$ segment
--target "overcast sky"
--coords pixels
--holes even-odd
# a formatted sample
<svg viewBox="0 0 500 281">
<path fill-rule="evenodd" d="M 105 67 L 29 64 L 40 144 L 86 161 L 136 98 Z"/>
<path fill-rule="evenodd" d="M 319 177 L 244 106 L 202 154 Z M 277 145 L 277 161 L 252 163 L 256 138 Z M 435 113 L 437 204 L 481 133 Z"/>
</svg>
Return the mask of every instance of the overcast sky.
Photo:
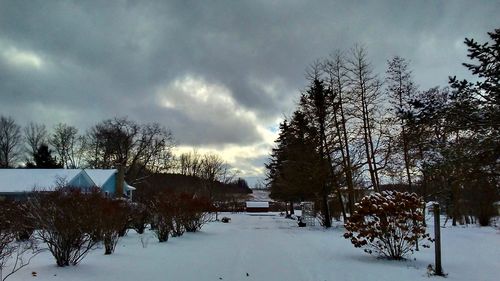
<svg viewBox="0 0 500 281">
<path fill-rule="evenodd" d="M 487 32 L 500 27 L 500 1 L 403 1 L 304 1 L 300 0 L 224 1 L 44 1 L 0 0 L 0 114 L 13 117 L 21 126 L 31 121 L 44 123 L 51 127 L 60 121 L 76 126 L 83 132 L 98 121 L 116 116 L 126 116 L 139 122 L 159 122 L 172 130 L 181 152 L 197 147 L 200 152 L 216 151 L 252 182 L 264 173 L 263 165 L 275 138 L 275 129 L 282 117 L 292 111 L 300 89 L 305 87 L 304 71 L 310 63 L 338 49 L 347 50 L 357 43 L 365 46 L 374 67 L 382 77 L 388 58 L 397 55 L 410 59 L 415 81 L 421 88 L 446 85 L 449 74 L 464 77 L 467 73 L 460 63 L 466 60 L 465 36 L 485 41 Z"/>
</svg>

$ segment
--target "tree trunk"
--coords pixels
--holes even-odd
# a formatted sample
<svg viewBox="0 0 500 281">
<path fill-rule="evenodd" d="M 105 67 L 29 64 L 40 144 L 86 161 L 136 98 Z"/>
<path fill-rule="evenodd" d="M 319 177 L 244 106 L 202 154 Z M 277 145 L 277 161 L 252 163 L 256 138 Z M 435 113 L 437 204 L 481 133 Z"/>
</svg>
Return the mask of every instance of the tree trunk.
<svg viewBox="0 0 500 281">
<path fill-rule="evenodd" d="M 372 163 L 372 159 L 370 145 L 370 140 L 369 136 L 368 127 L 369 126 L 367 118 L 367 114 L 365 106 L 364 94 L 362 94 L 362 108 L 363 130 L 363 137 L 366 156 L 370 177 L 372 185 L 372 186 L 376 192 L 380 191 L 377 185 L 377 181 L 375 175 L 375 171 Z"/>
<path fill-rule="evenodd" d="M 336 183 L 334 170 L 333 169 L 333 162 L 328 148 L 326 142 L 326 136 L 324 127 L 324 123 L 320 122 L 320 136 L 321 140 L 320 150 L 320 154 L 323 160 L 326 153 L 331 180 L 332 180 L 332 185 Z M 328 197 L 330 193 L 326 183 L 323 183 L 323 190 L 322 194 L 323 204 L 323 209 L 325 220 L 325 227 L 331 227 L 331 218 L 328 203 Z M 347 220 L 347 218 L 342 198 L 339 186 L 337 185 L 335 189 L 338 196 L 343 216 L 345 223 Z"/>
<path fill-rule="evenodd" d="M 115 198 L 122 198 L 124 193 L 124 182 L 125 172 L 125 168 L 123 164 L 121 164 L 117 166 L 117 171 L 116 180 L 115 185 L 116 183 Z"/>
</svg>

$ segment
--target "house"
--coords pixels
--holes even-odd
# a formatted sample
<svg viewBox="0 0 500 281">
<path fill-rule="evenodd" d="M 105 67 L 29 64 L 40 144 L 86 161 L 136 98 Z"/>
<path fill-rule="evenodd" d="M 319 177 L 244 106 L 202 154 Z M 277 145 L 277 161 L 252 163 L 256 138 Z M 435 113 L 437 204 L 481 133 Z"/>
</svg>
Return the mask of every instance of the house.
<svg viewBox="0 0 500 281">
<path fill-rule="evenodd" d="M 269 202 L 257 201 L 247 201 L 246 204 L 246 212 L 255 213 L 269 212 Z"/>
<path fill-rule="evenodd" d="M 88 189 L 94 187 L 99 187 L 106 196 L 114 196 L 117 184 L 117 175 L 118 171 L 115 169 L 0 169 L 0 199 L 8 198 L 18 200 L 25 199 L 35 190 L 40 190 L 49 191 L 61 186 L 70 186 L 83 189 Z M 132 200 L 132 194 L 135 188 L 129 185 L 124 180 L 123 185 L 123 196 Z"/>
</svg>

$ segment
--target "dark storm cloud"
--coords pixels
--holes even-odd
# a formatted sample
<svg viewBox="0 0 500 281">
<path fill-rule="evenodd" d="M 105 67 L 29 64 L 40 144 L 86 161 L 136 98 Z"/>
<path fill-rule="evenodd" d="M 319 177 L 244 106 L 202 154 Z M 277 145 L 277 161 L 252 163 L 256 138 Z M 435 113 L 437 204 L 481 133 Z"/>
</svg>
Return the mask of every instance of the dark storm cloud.
<svg viewBox="0 0 500 281">
<path fill-rule="evenodd" d="M 397 54 L 411 60 L 416 82 L 424 87 L 446 84 L 448 75 L 466 75 L 460 63 L 465 60 L 464 37 L 485 38 L 486 32 L 500 26 L 500 5 L 494 1 L 389 1 L 353 2 L 341 1 L 263 1 L 74 1 L 0 1 L 0 113 L 12 116 L 21 122 L 33 120 L 48 122 L 65 121 L 84 128 L 104 118 L 126 115 L 140 121 L 158 121 L 171 128 L 180 143 L 200 145 L 219 143 L 247 144 L 263 140 L 255 126 L 270 123 L 291 109 L 298 90 L 304 87 L 304 69 L 315 59 L 326 56 L 336 49 L 346 50 L 358 42 L 366 47 L 376 70 L 383 75 L 386 60 Z M 197 79 L 195 85 L 222 90 L 232 103 L 222 106 L 209 102 L 202 102 L 195 97 L 181 99 L 187 93 L 172 86 L 188 78 Z"/>
</svg>

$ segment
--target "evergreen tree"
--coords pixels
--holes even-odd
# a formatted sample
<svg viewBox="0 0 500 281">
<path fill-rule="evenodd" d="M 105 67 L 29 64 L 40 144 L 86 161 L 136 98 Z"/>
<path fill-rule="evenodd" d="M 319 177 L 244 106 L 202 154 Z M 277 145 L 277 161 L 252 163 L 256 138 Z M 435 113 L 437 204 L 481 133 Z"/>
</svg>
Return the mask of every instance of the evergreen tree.
<svg viewBox="0 0 500 281">
<path fill-rule="evenodd" d="M 36 152 L 33 156 L 34 160 L 34 163 L 30 162 L 28 162 L 26 166 L 29 168 L 40 168 L 47 169 L 62 168 L 61 164 L 57 162 L 56 158 L 52 156 L 52 152 L 46 144 L 41 144 L 38 148 Z"/>
<path fill-rule="evenodd" d="M 321 199 L 321 204 L 323 219 L 323 224 L 326 228 L 331 226 L 331 219 L 328 199 L 331 193 L 335 191 L 341 207 L 344 218 L 346 218 L 342 197 L 340 193 L 340 175 L 342 172 L 341 164 L 334 160 L 333 156 L 336 149 L 335 142 L 330 135 L 334 129 L 331 123 L 333 113 L 329 104 L 332 94 L 332 89 L 326 85 L 325 81 L 320 76 L 316 68 L 312 68 L 309 88 L 301 95 L 299 106 L 300 110 L 303 111 L 310 125 L 313 129 L 317 137 L 316 145 L 319 156 L 321 160 L 328 169 L 328 176 L 322 183 L 322 187 L 319 196 Z M 337 168 L 341 167 L 339 172 Z"/>
<path fill-rule="evenodd" d="M 475 150 L 475 156 L 488 166 L 487 169 L 489 174 L 498 176 L 498 161 L 500 158 L 500 29 L 496 29 L 495 31 L 488 34 L 493 42 L 479 43 L 471 39 L 465 39 L 465 44 L 467 45 L 470 59 L 478 62 L 478 64 L 470 63 L 462 63 L 479 79 L 475 82 L 470 82 L 465 79 L 460 81 L 455 77 L 450 78 L 450 86 L 452 90 L 452 105 L 450 108 L 450 124 L 457 130 L 465 131 L 464 128 L 471 132 L 475 140 L 473 149 Z"/>
<path fill-rule="evenodd" d="M 328 177 L 328 168 L 327 163 L 321 156 L 318 151 L 318 139 L 316 131 L 309 124 L 304 114 L 299 111 L 295 111 L 290 122 L 284 121 L 280 126 L 280 134 L 276 142 L 277 144 L 272 152 L 270 161 L 266 166 L 268 173 L 267 183 L 270 189 L 272 198 L 289 202 L 291 207 L 294 202 L 308 200 L 314 200 L 319 197 L 322 192 L 324 184 Z M 292 207 L 289 211 L 293 212 Z"/>
<path fill-rule="evenodd" d="M 414 104 L 417 110 L 415 117 L 417 126 L 421 128 L 428 128 L 430 140 L 425 146 L 425 172 L 426 180 L 439 200 L 445 204 L 446 210 L 453 220 L 453 225 L 460 223 L 471 223 L 474 217 L 478 218 L 480 225 L 488 225 L 490 217 L 494 214 L 493 204 L 499 197 L 500 188 L 498 184 L 500 180 L 499 168 L 500 158 L 500 86 L 499 82 L 500 76 L 500 28 L 489 34 L 494 43 L 479 44 L 472 39 L 466 39 L 464 43 L 468 46 L 469 58 L 479 61 L 479 64 L 463 63 L 471 72 L 478 77 L 478 82 L 470 82 L 466 80 L 459 80 L 455 77 L 450 78 L 451 92 L 439 90 L 428 91 L 418 97 Z"/>
<path fill-rule="evenodd" d="M 489 224 L 489 219 L 494 213 L 492 206 L 493 202 L 498 199 L 500 192 L 500 172 L 500 46 L 500 28 L 488 33 L 492 42 L 479 43 L 471 39 L 464 39 L 468 49 L 468 56 L 474 63 L 462 63 L 478 78 L 474 83 L 465 79 L 460 81 L 455 77 L 450 78 L 450 86 L 452 90 L 451 103 L 448 112 L 448 121 L 452 130 L 457 132 L 456 145 L 450 151 L 450 156 L 458 168 L 457 178 L 462 182 L 461 187 L 465 186 L 469 188 L 474 187 L 479 188 L 461 201 L 469 201 L 475 216 L 479 218 L 480 224 L 485 225 Z M 479 200 L 480 204 L 473 204 Z M 483 207 L 489 207 L 486 211 Z M 462 192 L 464 196 L 467 192 Z"/>
</svg>

